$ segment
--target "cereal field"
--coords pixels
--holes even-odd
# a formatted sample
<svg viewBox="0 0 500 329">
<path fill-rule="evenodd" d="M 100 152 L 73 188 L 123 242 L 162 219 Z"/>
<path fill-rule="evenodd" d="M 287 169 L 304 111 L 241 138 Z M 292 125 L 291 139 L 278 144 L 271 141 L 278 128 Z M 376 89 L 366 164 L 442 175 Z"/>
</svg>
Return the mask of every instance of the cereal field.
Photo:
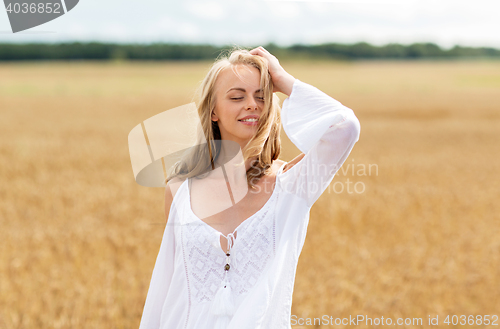
<svg viewBox="0 0 500 329">
<path fill-rule="evenodd" d="M 500 129 L 500 61 L 355 62 L 280 62 L 295 77 L 315 86 L 354 110 L 361 123 L 361 137 L 329 188 L 312 208 L 306 241 L 297 268 L 292 313 L 296 319 L 365 317 L 378 318 L 421 318 L 423 325 L 413 321 L 396 327 L 428 329 L 428 316 L 439 317 L 440 327 L 454 327 L 443 323 L 447 315 L 500 315 L 500 187 L 498 174 Z M 142 121 L 165 110 L 191 102 L 195 88 L 210 66 L 210 62 L 138 63 L 49 62 L 0 64 L 0 328 L 50 329 L 67 328 L 138 329 L 151 274 L 165 227 L 163 189 L 142 187 L 134 181 L 127 144 L 128 132 Z M 300 153 L 282 131 L 283 150 L 281 159 L 288 161 Z M 293 328 L 362 328 L 377 327 L 362 322 L 357 325 L 297 325 Z M 481 327 L 469 324 L 462 327 Z"/>
</svg>

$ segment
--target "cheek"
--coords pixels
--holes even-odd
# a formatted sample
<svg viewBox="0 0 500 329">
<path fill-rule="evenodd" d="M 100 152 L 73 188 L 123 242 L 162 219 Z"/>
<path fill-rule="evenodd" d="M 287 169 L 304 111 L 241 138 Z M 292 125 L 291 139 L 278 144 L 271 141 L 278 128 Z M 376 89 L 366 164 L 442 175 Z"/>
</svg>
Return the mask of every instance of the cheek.
<svg viewBox="0 0 500 329">
<path fill-rule="evenodd" d="M 239 112 L 237 107 L 232 104 L 227 104 L 225 107 L 221 108 L 219 112 L 222 117 L 222 119 L 228 122 L 231 122 L 237 120 Z"/>
</svg>

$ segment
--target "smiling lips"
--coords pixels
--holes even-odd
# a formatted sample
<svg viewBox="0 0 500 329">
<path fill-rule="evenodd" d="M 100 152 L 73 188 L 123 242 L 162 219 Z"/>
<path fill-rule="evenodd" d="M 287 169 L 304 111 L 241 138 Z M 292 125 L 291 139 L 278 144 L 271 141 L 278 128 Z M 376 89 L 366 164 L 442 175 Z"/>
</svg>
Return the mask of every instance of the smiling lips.
<svg viewBox="0 0 500 329">
<path fill-rule="evenodd" d="M 258 123 L 258 119 L 243 119 L 245 120 L 240 120 L 238 121 L 242 123 L 243 124 L 247 125 L 256 126 Z"/>
<path fill-rule="evenodd" d="M 250 115 L 252 116 L 247 116 L 243 118 L 238 120 L 239 121 L 244 124 L 247 125 L 257 125 L 258 123 L 258 116 Z"/>
<path fill-rule="evenodd" d="M 260 117 L 257 115 L 248 115 L 240 119 L 239 120 L 239 121 L 249 119 L 257 119 Z"/>
</svg>

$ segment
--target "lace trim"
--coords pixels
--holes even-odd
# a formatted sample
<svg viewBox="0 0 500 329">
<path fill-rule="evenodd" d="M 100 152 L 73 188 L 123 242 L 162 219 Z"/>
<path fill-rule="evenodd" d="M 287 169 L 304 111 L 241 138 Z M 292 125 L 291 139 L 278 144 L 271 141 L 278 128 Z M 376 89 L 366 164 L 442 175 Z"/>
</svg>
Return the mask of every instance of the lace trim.
<svg viewBox="0 0 500 329">
<path fill-rule="evenodd" d="M 188 290 L 195 301 L 200 302 L 207 302 L 212 301 L 224 277 L 224 268 L 226 257 L 219 243 L 220 236 L 218 232 L 207 224 L 198 221 L 190 215 L 187 191 L 187 179 L 184 183 L 183 196 L 185 207 L 181 217 L 182 245 L 185 256 L 184 260 L 186 268 L 186 280 L 192 289 Z M 237 229 L 237 235 L 231 255 L 231 269 L 228 273 L 228 280 L 230 280 L 233 292 L 237 295 L 247 294 L 256 283 L 270 259 L 274 257 L 275 251 L 275 217 L 276 201 L 280 190 L 276 190 L 264 207 L 255 217 L 251 217 L 244 221 Z M 274 188 L 279 188 L 277 183 Z"/>
<path fill-rule="evenodd" d="M 187 266 L 185 250 L 186 249 L 182 248 L 184 263 L 184 268 L 185 266 L 187 284 L 188 294 L 188 309 L 187 313 L 186 320 L 184 327 L 186 329 L 188 324 L 190 311 L 191 309 L 191 301 L 190 284 L 188 272 L 188 266 Z M 182 226 L 180 231 L 181 239 L 181 245 L 184 245 L 184 236 L 182 228 Z M 182 213 L 181 219 L 183 217 L 184 213 L 180 212 Z"/>
<path fill-rule="evenodd" d="M 251 288 L 255 285 L 261 275 L 263 270 L 269 261 L 274 255 L 274 234 L 275 228 L 274 211 L 275 207 L 268 207 L 259 218 L 255 218 L 249 223 L 245 229 L 245 234 L 241 234 L 236 240 L 235 245 L 238 244 L 238 249 L 233 252 L 235 261 L 233 262 L 234 270 L 231 274 L 230 278 L 233 289 L 238 295 L 242 295 L 248 293 Z"/>
</svg>

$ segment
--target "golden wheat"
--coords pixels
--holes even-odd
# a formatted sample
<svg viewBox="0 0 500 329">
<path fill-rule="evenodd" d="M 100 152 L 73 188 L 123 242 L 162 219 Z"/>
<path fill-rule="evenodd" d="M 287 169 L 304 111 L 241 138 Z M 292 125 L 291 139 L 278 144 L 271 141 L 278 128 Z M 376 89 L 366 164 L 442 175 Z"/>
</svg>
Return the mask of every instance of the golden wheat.
<svg viewBox="0 0 500 329">
<path fill-rule="evenodd" d="M 297 78 L 315 86 L 354 110 L 361 123 L 361 137 L 341 170 L 312 209 L 306 242 L 298 265 L 292 312 L 297 318 L 367 316 L 374 318 L 423 318 L 423 325 L 403 325 L 398 327 L 427 328 L 428 315 L 438 316 L 442 328 L 445 315 L 500 315 L 500 247 L 498 161 L 497 143 L 500 137 L 500 62 L 315 62 L 281 62 L 285 69 Z M 128 151 L 127 134 L 139 122 L 168 109 L 191 102 L 195 88 L 209 68 L 210 62 L 136 63 L 4 63 L 0 65 L 0 226 L 0 328 L 97 328 L 138 328 L 151 275 L 164 230 L 163 189 L 140 187 L 134 180 Z M 282 133 L 284 148 L 281 158 L 288 161 L 300 152 Z M 364 324 L 297 326 L 293 328 L 372 327 Z"/>
</svg>

